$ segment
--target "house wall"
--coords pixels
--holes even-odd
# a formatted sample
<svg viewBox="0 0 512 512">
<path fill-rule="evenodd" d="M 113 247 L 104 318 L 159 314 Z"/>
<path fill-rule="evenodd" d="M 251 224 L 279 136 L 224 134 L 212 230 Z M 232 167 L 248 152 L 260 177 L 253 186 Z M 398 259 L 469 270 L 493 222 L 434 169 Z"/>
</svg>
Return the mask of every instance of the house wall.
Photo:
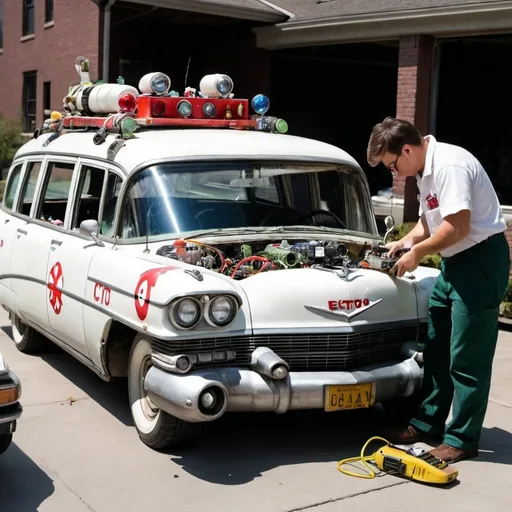
<svg viewBox="0 0 512 512">
<path fill-rule="evenodd" d="M 78 76 L 74 68 L 76 56 L 84 55 L 90 60 L 92 79 L 97 79 L 99 48 L 100 10 L 97 4 L 91 0 L 54 0 L 54 23 L 44 26 L 44 1 L 35 1 L 35 29 L 33 35 L 22 37 L 23 3 L 19 0 L 4 0 L 3 50 L 0 54 L 0 113 L 6 117 L 15 118 L 21 114 L 23 91 L 23 72 L 37 71 L 37 88 L 36 127 L 40 126 L 43 120 L 43 82 L 51 82 L 51 109 L 62 111 L 62 99 L 67 93 L 69 86 L 78 82 Z"/>
</svg>

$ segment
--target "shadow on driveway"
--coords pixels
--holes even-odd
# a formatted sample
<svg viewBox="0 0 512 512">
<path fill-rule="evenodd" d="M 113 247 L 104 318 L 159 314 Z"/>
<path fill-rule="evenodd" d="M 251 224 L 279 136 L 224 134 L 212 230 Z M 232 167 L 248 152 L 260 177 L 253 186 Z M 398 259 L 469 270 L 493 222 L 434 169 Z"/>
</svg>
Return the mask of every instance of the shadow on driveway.
<svg viewBox="0 0 512 512">
<path fill-rule="evenodd" d="M 17 446 L 14 441 L 6 452 L 0 456 L 0 510 L 7 512 L 36 512 L 44 501 L 53 494 L 55 489 L 52 479 L 41 469 L 22 451 Z"/>
<path fill-rule="evenodd" d="M 335 463 L 346 457 L 359 456 L 362 447 L 369 438 L 375 436 L 385 436 L 385 429 L 390 425 L 387 417 L 378 405 L 368 410 L 350 411 L 338 413 L 325 413 L 321 411 L 292 411 L 281 416 L 271 413 L 252 413 L 227 414 L 218 420 L 207 425 L 203 436 L 189 448 L 169 451 L 172 460 L 194 477 L 213 483 L 225 485 L 241 485 L 262 476 L 264 472 L 280 466 L 331 462 Z M 376 441 L 369 445 L 367 455 L 371 454 L 385 443 Z"/>
</svg>

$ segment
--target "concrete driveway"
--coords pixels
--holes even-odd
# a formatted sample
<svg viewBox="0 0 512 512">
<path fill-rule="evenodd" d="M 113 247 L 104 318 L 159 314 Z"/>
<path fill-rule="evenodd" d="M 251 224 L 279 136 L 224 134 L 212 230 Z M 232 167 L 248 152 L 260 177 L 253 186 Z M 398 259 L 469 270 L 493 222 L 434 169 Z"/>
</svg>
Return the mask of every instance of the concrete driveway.
<svg viewBox="0 0 512 512">
<path fill-rule="evenodd" d="M 7 316 L 2 312 L 0 316 L 0 350 L 22 381 L 24 411 L 11 447 L 0 459 L 0 510 L 7 512 L 43 511 L 48 512 L 138 512 L 146 510 L 205 511 L 296 511 L 333 512 L 351 509 L 359 512 L 408 510 L 461 512 L 485 509 L 495 512 L 512 510 L 512 333 L 502 332 L 496 359 L 492 390 L 479 459 L 458 463 L 460 483 L 449 489 L 438 489 L 385 476 L 369 480 L 348 477 L 337 471 L 336 464 L 341 458 L 358 455 L 363 443 L 371 436 L 381 434 L 387 420 L 379 408 L 343 414 L 305 413 L 284 415 L 252 414 L 227 416 L 209 425 L 204 436 L 192 450 L 163 453 L 152 451 L 140 442 L 131 423 L 124 383 L 113 385 L 102 382 L 89 370 L 60 350 L 42 357 L 27 356 L 17 352 L 11 340 Z"/>
</svg>

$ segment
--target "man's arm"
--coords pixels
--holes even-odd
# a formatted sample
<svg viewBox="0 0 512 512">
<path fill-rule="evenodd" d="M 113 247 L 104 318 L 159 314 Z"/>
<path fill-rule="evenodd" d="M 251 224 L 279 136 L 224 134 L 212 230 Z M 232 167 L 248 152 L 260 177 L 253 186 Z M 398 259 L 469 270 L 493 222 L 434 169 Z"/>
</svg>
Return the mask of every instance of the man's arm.
<svg viewBox="0 0 512 512">
<path fill-rule="evenodd" d="M 439 228 L 433 236 L 420 242 L 411 249 L 417 253 L 418 260 L 427 255 L 436 254 L 450 247 L 465 238 L 469 234 L 471 211 L 465 209 L 448 216 L 444 219 Z"/>
<path fill-rule="evenodd" d="M 416 225 L 401 241 L 404 242 L 404 247 L 411 247 L 420 243 L 427 239 L 430 235 L 429 229 L 424 214 L 422 214 Z"/>
</svg>

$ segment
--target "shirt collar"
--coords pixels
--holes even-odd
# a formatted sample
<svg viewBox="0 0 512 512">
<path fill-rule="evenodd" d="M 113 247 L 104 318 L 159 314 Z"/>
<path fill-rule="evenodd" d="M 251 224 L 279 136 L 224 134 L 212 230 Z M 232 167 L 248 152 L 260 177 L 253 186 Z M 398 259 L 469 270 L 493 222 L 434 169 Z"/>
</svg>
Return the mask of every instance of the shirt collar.
<svg viewBox="0 0 512 512">
<path fill-rule="evenodd" d="M 433 159 L 436 143 L 437 141 L 433 135 L 428 135 L 424 137 L 429 140 L 425 161 L 424 171 L 423 169 L 422 177 L 428 176 L 432 173 Z"/>
</svg>

